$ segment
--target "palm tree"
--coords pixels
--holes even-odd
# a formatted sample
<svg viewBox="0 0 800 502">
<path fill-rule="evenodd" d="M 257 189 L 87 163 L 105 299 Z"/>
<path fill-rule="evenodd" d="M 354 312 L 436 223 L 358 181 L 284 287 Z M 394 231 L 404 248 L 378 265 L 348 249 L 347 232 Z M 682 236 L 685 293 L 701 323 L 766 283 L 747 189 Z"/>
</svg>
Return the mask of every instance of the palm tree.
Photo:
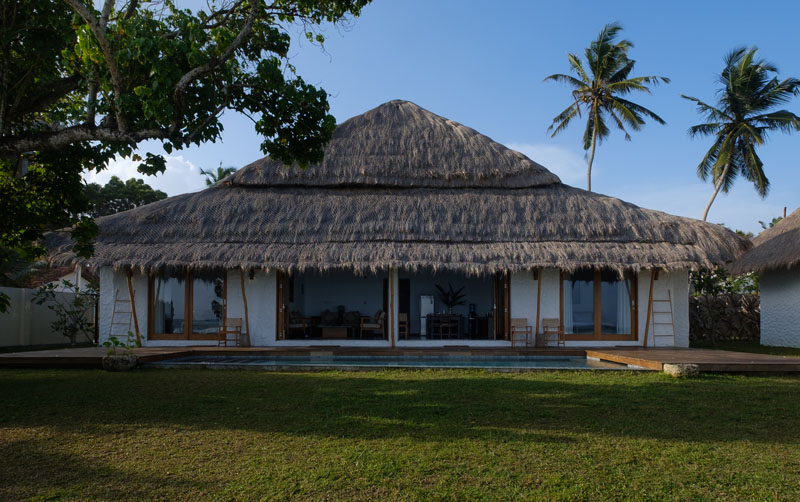
<svg viewBox="0 0 800 502">
<path fill-rule="evenodd" d="M 788 101 L 800 92 L 800 80 L 792 78 L 777 81 L 777 67 L 761 59 L 756 59 L 757 48 L 737 48 L 725 57 L 725 66 L 719 78 L 722 87 L 719 91 L 718 105 L 714 107 L 696 98 L 683 95 L 681 96 L 696 103 L 698 112 L 706 117 L 709 122 L 693 126 L 689 130 L 690 137 L 711 135 L 715 136 L 714 142 L 696 169 L 700 178 L 706 180 L 710 174 L 715 186 L 704 212 L 702 220 L 706 220 L 711 206 L 720 190 L 728 192 L 736 178 L 740 174 L 753 183 L 758 194 L 763 198 L 768 192 L 769 182 L 763 171 L 763 164 L 755 150 L 756 146 L 764 143 L 768 132 L 777 130 L 786 133 L 800 129 L 800 118 L 786 110 L 768 111 Z"/>
<path fill-rule="evenodd" d="M 200 170 L 200 174 L 206 176 L 206 185 L 210 186 L 218 182 L 237 171 L 237 168 L 233 167 L 229 167 L 223 168 L 221 162 L 215 171 L 209 170 L 207 171 L 203 169 Z"/>
<path fill-rule="evenodd" d="M 543 79 L 564 83 L 572 87 L 573 103 L 553 119 L 552 123 L 548 128 L 552 138 L 565 129 L 573 118 L 585 111 L 587 119 L 583 140 L 584 151 L 589 151 L 587 171 L 587 190 L 591 190 L 591 171 L 597 144 L 609 135 L 610 129 L 607 123 L 608 118 L 612 125 L 624 132 L 626 141 L 631 139 L 626 127 L 636 131 L 640 130 L 645 123 L 644 118 L 648 117 L 661 124 L 666 124 L 658 115 L 646 108 L 623 98 L 633 91 L 651 92 L 647 85 L 656 85 L 661 82 L 668 83 L 669 78 L 656 76 L 630 77 L 636 61 L 628 58 L 627 51 L 634 46 L 629 40 L 614 40 L 622 29 L 617 23 L 605 25 L 597 39 L 585 50 L 586 66 L 576 54 L 568 54 L 570 69 L 577 77 L 564 74 L 554 74 Z"/>
</svg>

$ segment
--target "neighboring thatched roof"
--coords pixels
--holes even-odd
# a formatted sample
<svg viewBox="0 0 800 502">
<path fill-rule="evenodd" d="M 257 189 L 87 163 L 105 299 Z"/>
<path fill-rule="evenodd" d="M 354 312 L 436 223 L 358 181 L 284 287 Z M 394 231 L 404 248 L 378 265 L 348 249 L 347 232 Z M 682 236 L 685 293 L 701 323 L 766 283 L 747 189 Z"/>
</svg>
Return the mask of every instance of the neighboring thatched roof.
<svg viewBox="0 0 800 502">
<path fill-rule="evenodd" d="M 753 241 L 754 247 L 727 268 L 731 273 L 738 274 L 752 271 L 759 272 L 776 269 L 786 269 L 800 265 L 800 207 L 774 226 L 760 233 Z"/>
<path fill-rule="evenodd" d="M 571 270 L 586 266 L 608 267 L 619 270 L 648 268 L 681 269 L 720 265 L 735 259 L 749 243 L 721 226 L 644 209 L 617 199 L 566 186 L 545 168 L 465 127 L 435 115 L 409 102 L 392 101 L 340 125 L 326 150 L 326 161 L 305 171 L 283 167 L 267 159 L 248 165 L 224 182 L 197 193 L 181 195 L 97 220 L 101 230 L 93 264 L 148 269 L 167 267 L 210 268 L 260 268 L 290 270 L 348 269 L 361 272 L 396 267 L 415 269 L 453 270 L 476 274 L 541 267 L 558 267 Z M 47 237 L 55 262 L 72 261 L 69 241 L 55 232 Z"/>
</svg>

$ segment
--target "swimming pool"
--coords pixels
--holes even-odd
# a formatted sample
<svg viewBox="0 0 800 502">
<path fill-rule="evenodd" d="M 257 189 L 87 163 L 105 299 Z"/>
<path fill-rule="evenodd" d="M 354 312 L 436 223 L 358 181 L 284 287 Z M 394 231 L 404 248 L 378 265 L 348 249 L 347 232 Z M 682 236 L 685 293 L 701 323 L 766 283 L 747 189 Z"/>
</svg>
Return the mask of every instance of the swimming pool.
<svg viewBox="0 0 800 502">
<path fill-rule="evenodd" d="M 411 355 L 389 356 L 370 355 L 368 356 L 323 354 L 290 356 L 284 355 L 248 355 L 236 356 L 208 355 L 188 356 L 150 363 L 146 366 L 166 368 L 260 369 L 269 370 L 316 370 L 329 369 L 352 370 L 388 368 L 469 368 L 518 371 L 529 370 L 640 370 L 644 368 L 578 356 L 493 356 L 477 355 L 470 356 L 450 355 Z"/>
</svg>

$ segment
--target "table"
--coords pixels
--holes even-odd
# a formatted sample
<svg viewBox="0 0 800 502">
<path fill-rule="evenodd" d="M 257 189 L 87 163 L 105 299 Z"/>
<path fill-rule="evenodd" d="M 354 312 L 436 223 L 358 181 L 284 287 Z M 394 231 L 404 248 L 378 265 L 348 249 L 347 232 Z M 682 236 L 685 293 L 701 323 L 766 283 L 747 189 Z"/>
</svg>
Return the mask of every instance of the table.
<svg viewBox="0 0 800 502">
<path fill-rule="evenodd" d="M 345 326 L 320 326 L 323 339 L 344 339 L 348 338 L 349 327 Z"/>
<path fill-rule="evenodd" d="M 463 315 L 447 314 L 429 314 L 427 317 L 427 330 L 431 338 L 437 337 L 442 338 L 461 338 L 463 333 L 464 319 Z"/>
</svg>

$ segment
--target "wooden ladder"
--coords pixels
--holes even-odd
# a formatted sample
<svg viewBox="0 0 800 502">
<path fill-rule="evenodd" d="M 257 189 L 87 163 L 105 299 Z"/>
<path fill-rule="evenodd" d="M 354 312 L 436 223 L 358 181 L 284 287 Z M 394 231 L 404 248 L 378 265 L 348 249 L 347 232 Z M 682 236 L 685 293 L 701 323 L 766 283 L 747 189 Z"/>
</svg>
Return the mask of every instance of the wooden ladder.
<svg viewBox="0 0 800 502">
<path fill-rule="evenodd" d="M 659 346 L 658 339 L 672 338 L 672 343 L 669 347 L 675 347 L 674 317 L 671 296 L 671 291 L 667 288 L 667 299 L 652 299 L 652 313 L 651 320 L 653 347 Z M 662 327 L 660 333 L 658 327 Z M 659 304 L 661 308 L 656 308 Z M 667 328 L 669 332 L 666 334 Z"/>
<path fill-rule="evenodd" d="M 119 289 L 117 289 L 115 293 L 114 304 L 111 321 L 109 336 L 123 336 L 127 337 L 128 332 L 132 331 L 133 312 L 131 306 L 131 300 L 122 298 L 119 297 Z M 126 327 L 123 333 L 115 332 L 115 326 L 124 326 Z M 126 316 L 128 320 L 123 320 L 121 319 Z"/>
</svg>

